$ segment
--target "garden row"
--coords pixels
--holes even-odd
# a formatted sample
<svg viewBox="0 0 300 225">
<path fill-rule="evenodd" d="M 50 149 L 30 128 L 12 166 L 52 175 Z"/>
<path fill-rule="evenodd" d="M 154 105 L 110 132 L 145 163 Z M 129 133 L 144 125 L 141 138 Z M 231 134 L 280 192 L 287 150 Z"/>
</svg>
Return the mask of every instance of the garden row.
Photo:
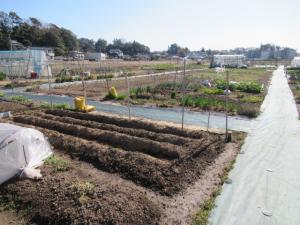
<svg viewBox="0 0 300 225">
<path fill-rule="evenodd" d="M 172 195 L 176 193 L 192 183 L 204 170 L 224 149 L 224 139 L 223 135 L 211 134 L 205 132 L 184 130 L 167 126 L 162 126 L 137 120 L 129 120 L 121 118 L 117 118 L 100 115 L 86 114 L 69 111 L 49 110 L 44 113 L 39 113 L 32 115 L 15 116 L 14 121 L 20 123 L 33 125 L 42 129 L 45 134 L 49 137 L 50 142 L 54 147 L 67 153 L 84 161 L 91 162 L 95 167 L 105 171 L 119 173 L 123 178 L 131 180 L 138 184 L 151 189 L 165 195 Z"/>
</svg>

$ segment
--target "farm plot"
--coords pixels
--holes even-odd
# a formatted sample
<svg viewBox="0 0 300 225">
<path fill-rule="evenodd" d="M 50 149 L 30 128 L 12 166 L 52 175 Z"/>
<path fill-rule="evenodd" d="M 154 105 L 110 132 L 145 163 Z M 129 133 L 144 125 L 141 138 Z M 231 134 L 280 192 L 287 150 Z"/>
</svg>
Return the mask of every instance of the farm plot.
<svg viewBox="0 0 300 225">
<path fill-rule="evenodd" d="M 137 77 L 132 77 L 129 79 L 130 93 L 130 103 L 138 105 L 153 105 L 159 107 L 178 107 L 184 105 L 188 108 L 195 111 L 208 111 L 225 112 L 227 108 L 230 115 L 243 115 L 251 118 L 255 117 L 259 114 L 260 106 L 264 98 L 272 71 L 265 68 L 231 69 L 227 69 L 230 75 L 229 94 L 229 103 L 226 108 L 226 93 L 227 84 L 225 80 L 225 74 L 217 72 L 213 69 L 204 68 L 200 71 L 191 71 L 187 72 L 185 78 L 182 73 L 165 74 Z M 127 104 L 128 100 L 128 87 L 125 79 L 117 80 L 96 81 L 86 84 L 87 97 L 94 100 L 103 101 L 107 100 L 122 104 Z M 59 95 L 79 96 L 83 95 L 84 89 L 83 85 L 79 84 L 62 87 L 53 88 L 52 93 Z M 112 86 L 116 88 L 118 95 L 114 96 L 108 91 Z M 36 90 L 39 92 L 47 92 L 47 90 Z"/>
<path fill-rule="evenodd" d="M 100 115 L 86 114 L 68 111 L 53 110 L 49 110 L 44 113 L 40 113 L 36 115 L 26 115 L 13 117 L 15 122 L 32 125 L 46 129 L 44 131 L 49 137 L 50 141 L 55 148 L 61 148 L 68 153 L 90 162 L 93 162 L 94 166 L 109 172 L 117 172 L 123 177 L 131 180 L 138 184 L 159 192 L 164 195 L 172 195 L 178 192 L 188 185 L 192 180 L 201 175 L 201 172 L 224 149 L 224 139 L 223 135 L 211 134 L 199 131 L 195 132 L 183 131 L 177 128 L 161 127 L 155 127 L 144 122 L 123 120 L 107 117 Z M 119 123 L 118 127 L 115 123 Z"/>
<path fill-rule="evenodd" d="M 225 152 L 224 135 L 196 130 L 181 129 L 173 126 L 165 125 L 134 119 L 130 120 L 120 117 L 116 117 L 99 114 L 88 114 L 65 110 L 47 110 L 45 111 L 32 111 L 14 116 L 13 121 L 18 124 L 38 129 L 46 135 L 54 148 L 55 155 L 48 159 L 41 169 L 44 176 L 41 181 L 18 180 L 8 182 L 0 190 L 0 203 L 11 206 L 16 210 L 26 210 L 29 220 L 37 224 L 173 224 L 177 221 L 192 221 L 192 216 L 204 200 L 201 194 L 196 203 L 183 202 L 178 205 L 174 204 L 177 198 L 184 200 L 185 191 L 197 181 L 207 199 L 221 181 L 221 177 L 229 161 L 228 157 L 225 164 L 214 164 Z M 181 204 L 194 204 L 186 208 L 185 213 L 174 217 L 174 210 L 181 210 Z M 208 182 L 208 171 L 215 171 Z M 230 161 L 234 157 L 230 152 Z"/>
<path fill-rule="evenodd" d="M 227 107 L 228 112 L 233 115 L 241 115 L 249 117 L 255 117 L 258 115 L 260 106 L 263 101 L 272 71 L 264 69 L 250 68 L 248 69 L 227 69 L 229 73 L 229 101 L 226 105 L 226 93 L 227 83 L 225 80 L 225 74 L 216 72 L 212 69 L 208 69 L 187 75 L 184 79 L 174 81 L 162 82 L 154 86 L 140 87 L 132 88 L 131 93 L 132 103 L 139 104 L 154 104 L 163 107 L 171 107 L 184 105 L 189 108 L 196 111 L 212 111 L 225 112 Z"/>
</svg>

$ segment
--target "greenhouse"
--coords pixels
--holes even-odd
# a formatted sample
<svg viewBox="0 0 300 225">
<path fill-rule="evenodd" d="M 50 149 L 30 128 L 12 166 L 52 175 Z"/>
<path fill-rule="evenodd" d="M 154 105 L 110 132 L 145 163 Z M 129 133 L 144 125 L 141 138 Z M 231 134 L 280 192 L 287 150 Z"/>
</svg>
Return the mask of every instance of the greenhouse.
<svg viewBox="0 0 300 225">
<path fill-rule="evenodd" d="M 0 71 L 5 73 L 8 77 L 13 78 L 23 77 L 26 78 L 30 77 L 33 72 L 39 76 L 48 76 L 48 64 L 46 55 L 44 51 L 40 50 L 15 50 L 13 51 L 0 51 Z"/>
<path fill-rule="evenodd" d="M 214 55 L 212 63 L 212 66 L 215 67 L 227 66 L 232 67 L 244 67 L 245 65 L 245 59 L 246 59 L 244 55 Z"/>
<path fill-rule="evenodd" d="M 300 67 L 300 57 L 296 57 L 292 60 L 291 65 L 293 67 Z"/>
</svg>

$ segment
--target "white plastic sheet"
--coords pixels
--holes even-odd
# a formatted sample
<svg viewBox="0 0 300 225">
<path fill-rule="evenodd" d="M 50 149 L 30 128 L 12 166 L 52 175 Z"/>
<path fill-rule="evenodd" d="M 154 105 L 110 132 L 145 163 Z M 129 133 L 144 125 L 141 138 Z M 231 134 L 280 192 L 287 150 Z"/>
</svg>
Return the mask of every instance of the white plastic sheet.
<svg viewBox="0 0 300 225">
<path fill-rule="evenodd" d="M 289 87 L 282 66 L 274 73 L 269 90 L 262 107 L 262 113 L 254 123 L 242 149 L 242 153 L 238 157 L 235 165 L 229 176 L 232 181 L 232 184 L 224 184 L 221 195 L 217 198 L 215 207 L 210 217 L 209 224 L 220 225 L 300 225 L 300 219 L 300 124 L 298 118 L 298 114 L 293 96 Z"/>
<path fill-rule="evenodd" d="M 0 184 L 1 184 L 27 168 L 35 168 L 41 165 L 44 159 L 48 158 L 52 153 L 51 148 L 49 144 L 42 133 L 34 129 L 29 128 L 25 128 L 9 124 L 0 123 Z"/>
</svg>

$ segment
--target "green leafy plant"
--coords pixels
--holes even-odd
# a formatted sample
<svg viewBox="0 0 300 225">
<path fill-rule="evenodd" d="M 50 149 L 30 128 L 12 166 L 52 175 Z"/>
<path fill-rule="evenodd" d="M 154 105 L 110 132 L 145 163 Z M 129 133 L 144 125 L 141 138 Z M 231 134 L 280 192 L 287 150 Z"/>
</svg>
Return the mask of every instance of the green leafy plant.
<svg viewBox="0 0 300 225">
<path fill-rule="evenodd" d="M 51 165 L 56 173 L 58 172 L 62 172 L 70 170 L 69 169 L 69 162 L 66 161 L 56 157 L 56 156 L 53 155 L 49 157 L 44 161 L 45 166 L 46 165 Z"/>
<path fill-rule="evenodd" d="M 8 97 L 11 99 L 11 100 L 19 102 L 24 103 L 30 102 L 31 101 L 27 98 L 21 95 L 16 95 Z"/>
<path fill-rule="evenodd" d="M 6 79 L 6 74 L 5 73 L 0 71 L 0 81 L 2 81 Z"/>
<path fill-rule="evenodd" d="M 116 100 L 122 100 L 126 99 L 127 96 L 123 94 L 121 94 L 117 96 Z"/>
<path fill-rule="evenodd" d="M 177 93 L 173 92 L 171 94 L 171 99 L 176 99 L 176 94 Z"/>
<path fill-rule="evenodd" d="M 262 92 L 263 89 L 261 85 L 257 83 L 253 82 L 242 82 L 237 85 L 237 89 L 243 92 L 250 93 L 257 93 L 257 94 Z"/>
<path fill-rule="evenodd" d="M 201 90 L 204 94 L 215 95 L 219 95 L 224 93 L 224 91 L 220 89 L 216 88 L 204 88 Z"/>
</svg>

